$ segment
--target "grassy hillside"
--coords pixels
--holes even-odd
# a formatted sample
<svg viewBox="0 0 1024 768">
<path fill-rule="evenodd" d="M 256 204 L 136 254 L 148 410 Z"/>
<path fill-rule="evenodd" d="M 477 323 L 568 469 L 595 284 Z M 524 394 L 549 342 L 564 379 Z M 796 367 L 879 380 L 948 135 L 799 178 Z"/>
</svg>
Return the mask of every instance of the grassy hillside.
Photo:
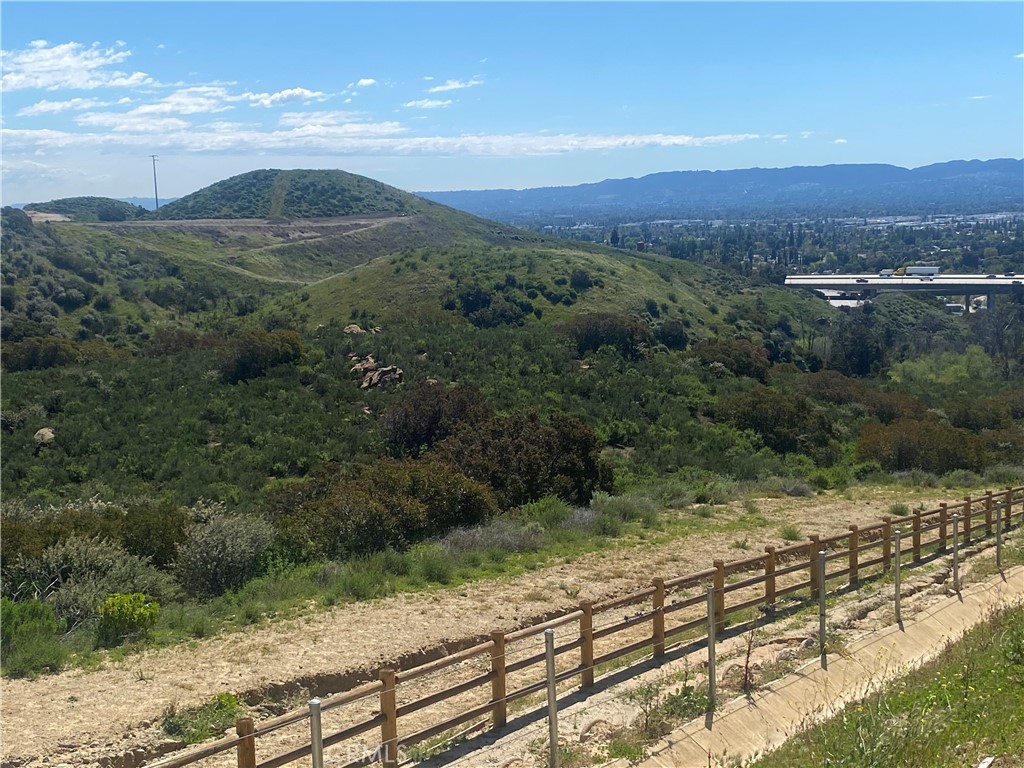
<svg viewBox="0 0 1024 768">
<path fill-rule="evenodd" d="M 899 473 L 921 483 L 1002 486 L 1024 478 L 1024 398 L 1017 387 L 1024 305 L 1007 299 L 979 318 L 943 315 L 933 300 L 893 296 L 857 310 L 839 311 L 811 295 L 733 271 L 663 256 L 551 239 L 470 216 L 340 172 L 314 175 L 337 192 L 323 197 L 304 172 L 250 173 L 195 194 L 194 216 L 256 214 L 237 218 L 34 224 L 23 211 L 3 209 L 3 387 L 0 397 L 3 596 L 23 605 L 27 617 L 53 614 L 39 631 L 48 638 L 94 625 L 98 605 L 110 594 L 142 592 L 154 600 L 173 600 L 182 588 L 197 601 L 242 588 L 252 578 L 414 545 L 457 528 L 489 522 L 529 534 L 530 504 L 562 504 L 551 525 L 574 520 L 604 536 L 613 534 L 636 515 L 624 506 L 622 518 L 585 508 L 599 495 L 655 478 L 669 478 L 682 505 L 726 499 L 739 483 L 755 483 L 767 493 L 808 493 Z M 342 201 L 366 206 L 335 219 L 286 219 L 292 212 L 337 210 Z"/>
<path fill-rule="evenodd" d="M 148 214 L 147 218 L 165 220 L 223 218 L 309 218 L 377 214 L 381 213 L 406 214 L 420 212 L 427 203 L 414 196 L 368 178 L 336 170 L 286 170 L 266 169 L 246 173 L 219 182 L 172 202 Z"/>
</svg>

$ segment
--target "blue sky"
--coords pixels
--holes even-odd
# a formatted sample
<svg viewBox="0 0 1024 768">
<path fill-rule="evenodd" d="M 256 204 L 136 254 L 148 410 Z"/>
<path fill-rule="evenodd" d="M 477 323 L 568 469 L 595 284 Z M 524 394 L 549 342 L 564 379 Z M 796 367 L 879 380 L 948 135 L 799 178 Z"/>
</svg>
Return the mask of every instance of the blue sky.
<svg viewBox="0 0 1024 768">
<path fill-rule="evenodd" d="M 21 203 L 71 195 L 144 196 L 152 194 L 151 154 L 157 154 L 161 197 L 183 195 L 223 178 L 257 168 L 342 168 L 413 191 L 568 185 L 663 171 L 879 162 L 911 167 L 949 160 L 1024 156 L 1024 2 L 814 3 L 588 3 L 333 3 L 207 2 L 5 3 L 0 6 L 3 58 L 3 201 Z"/>
</svg>

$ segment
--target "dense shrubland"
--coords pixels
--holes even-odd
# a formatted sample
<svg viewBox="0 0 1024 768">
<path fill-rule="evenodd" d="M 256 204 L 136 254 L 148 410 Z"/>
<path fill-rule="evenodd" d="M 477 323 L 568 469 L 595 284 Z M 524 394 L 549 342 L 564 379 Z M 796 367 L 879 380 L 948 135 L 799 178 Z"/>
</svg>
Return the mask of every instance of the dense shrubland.
<svg viewBox="0 0 1024 768">
<path fill-rule="evenodd" d="M 656 524 L 658 509 L 722 503 L 743 483 L 767 493 L 803 493 L 904 477 L 917 484 L 1011 483 L 1024 480 L 1023 394 L 1024 302 L 1008 296 L 987 314 L 953 319 L 928 300 L 889 295 L 862 309 L 841 313 L 719 271 L 612 260 L 584 270 L 575 251 L 553 266 L 532 250 L 412 250 L 388 263 L 388 274 L 415 273 L 410 301 L 432 268 L 453 285 L 375 333 L 345 334 L 348 321 L 376 325 L 374 309 L 349 306 L 316 328 L 302 319 L 311 302 L 299 291 L 270 307 L 250 282 L 202 282 L 165 254 L 147 255 L 143 245 L 122 249 L 100 234 L 78 241 L 5 212 L 2 432 L 4 671 L 14 674 L 61 667 L 67 655 L 127 641 L 206 635 L 224 622 L 258 620 L 273 595 L 332 602 L 497 571 L 511 554 L 580 546 Z M 363 390 L 350 368 L 368 356 L 404 370 L 404 384 Z M 367 268 L 352 295 L 383 294 L 400 284 L 374 285 Z M 619 304 L 616 285 L 634 293 Z"/>
</svg>

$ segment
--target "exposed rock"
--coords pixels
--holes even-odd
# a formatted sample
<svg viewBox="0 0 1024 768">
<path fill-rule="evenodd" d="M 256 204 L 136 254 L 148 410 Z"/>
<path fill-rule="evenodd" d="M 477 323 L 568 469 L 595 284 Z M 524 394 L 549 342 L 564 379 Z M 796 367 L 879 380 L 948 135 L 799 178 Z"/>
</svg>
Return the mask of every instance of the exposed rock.
<svg viewBox="0 0 1024 768">
<path fill-rule="evenodd" d="M 392 365 L 370 371 L 365 375 L 361 384 L 361 389 L 366 389 L 374 387 L 400 383 L 402 381 L 404 374 L 403 370 L 396 366 Z"/>
<path fill-rule="evenodd" d="M 344 333 L 349 334 L 363 334 L 367 332 L 356 324 L 348 324 L 343 330 Z"/>
<path fill-rule="evenodd" d="M 35 432 L 33 438 L 37 446 L 47 446 L 54 442 L 56 435 L 52 427 L 44 427 Z"/>
</svg>

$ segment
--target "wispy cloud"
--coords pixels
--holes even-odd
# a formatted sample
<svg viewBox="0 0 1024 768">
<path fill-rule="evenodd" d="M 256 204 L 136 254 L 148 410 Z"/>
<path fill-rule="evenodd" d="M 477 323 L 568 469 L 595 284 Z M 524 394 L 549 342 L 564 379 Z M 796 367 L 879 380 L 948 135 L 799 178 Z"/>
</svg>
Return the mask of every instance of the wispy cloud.
<svg viewBox="0 0 1024 768">
<path fill-rule="evenodd" d="M 990 99 L 992 95 L 973 95 L 968 97 L 971 100 L 983 100 Z"/>
<path fill-rule="evenodd" d="M 339 110 L 335 111 L 284 112 L 279 119 L 279 125 L 285 127 L 301 126 L 310 124 L 329 125 L 340 125 L 360 121 L 365 118 L 365 113 L 354 111 L 346 111 Z"/>
<path fill-rule="evenodd" d="M 132 87 L 154 84 L 154 79 L 144 72 L 128 73 L 111 68 L 129 58 L 132 54 L 120 40 L 114 47 L 104 48 L 94 42 L 89 48 L 75 42 L 52 45 L 43 39 L 30 42 L 24 50 L 2 51 L 3 74 L 1 87 L 6 92 L 27 89 L 40 89 L 47 90 L 70 89 L 89 90 L 104 87 Z"/>
<path fill-rule="evenodd" d="M 109 128 L 113 132 L 105 143 L 120 143 L 115 134 L 129 134 L 133 136 L 143 136 L 149 139 L 156 135 L 160 135 L 189 128 L 190 123 L 175 117 L 160 117 L 153 114 L 140 113 L 133 111 L 126 113 L 86 113 L 76 118 L 75 122 L 81 126 Z M 133 144 L 131 136 L 122 140 Z M 76 134 L 82 136 L 87 136 L 90 134 Z M 98 137 L 94 136 L 92 141 L 96 141 Z"/>
<path fill-rule="evenodd" d="M 47 114 L 54 114 L 71 110 L 86 110 L 109 106 L 114 102 L 106 102 L 95 99 L 79 98 L 74 98 L 64 101 L 57 101 L 43 100 L 23 108 L 17 112 L 17 117 L 29 117 Z"/>
<path fill-rule="evenodd" d="M 1024 52 L 1023 52 L 1016 55 L 1015 58 L 1020 59 L 1024 59 Z"/>
<path fill-rule="evenodd" d="M 252 106 L 259 106 L 268 108 L 295 102 L 323 101 L 329 97 L 326 93 L 299 87 L 287 89 L 273 93 L 256 93 L 248 92 L 242 95 L 250 100 Z"/>
<path fill-rule="evenodd" d="M 838 138 L 832 141 L 833 144 L 842 145 L 848 144 L 848 140 L 844 138 Z"/>
<path fill-rule="evenodd" d="M 453 103 L 453 100 L 430 99 L 422 99 L 406 102 L 403 106 L 410 108 L 431 109 L 447 107 Z"/>
<path fill-rule="evenodd" d="M 360 88 L 372 86 L 377 84 L 377 80 L 373 78 L 362 78 L 355 83 L 356 87 L 360 87 Z"/>
<path fill-rule="evenodd" d="M 728 145 L 767 138 L 755 133 L 696 136 L 681 134 L 630 134 L 624 135 L 568 134 L 543 135 L 535 134 L 464 135 L 456 136 L 410 136 L 401 124 L 394 122 L 299 122 L 298 118 L 289 118 L 289 125 L 273 131 L 251 129 L 225 133 L 192 126 L 172 118 L 156 126 L 136 116 L 134 129 L 126 116 L 116 124 L 111 116 L 97 115 L 89 119 L 92 125 L 116 128 L 108 133 L 80 133 L 46 130 L 3 129 L 4 145 L 10 151 L 25 152 L 74 147 L 100 147 L 133 149 L 144 147 L 167 151 L 171 150 L 197 152 L 212 151 L 235 152 L 272 151 L 287 153 L 305 153 L 312 150 L 331 155 L 364 154 L 402 154 L 409 155 L 454 154 L 502 157 L 557 155 L 585 151 L 604 151 L 653 147 L 695 147 Z"/>
<path fill-rule="evenodd" d="M 443 84 L 431 87 L 426 91 L 429 93 L 435 93 L 463 89 L 474 87 L 483 84 L 483 80 L 474 77 L 468 81 L 462 81 L 449 79 Z"/>
</svg>

